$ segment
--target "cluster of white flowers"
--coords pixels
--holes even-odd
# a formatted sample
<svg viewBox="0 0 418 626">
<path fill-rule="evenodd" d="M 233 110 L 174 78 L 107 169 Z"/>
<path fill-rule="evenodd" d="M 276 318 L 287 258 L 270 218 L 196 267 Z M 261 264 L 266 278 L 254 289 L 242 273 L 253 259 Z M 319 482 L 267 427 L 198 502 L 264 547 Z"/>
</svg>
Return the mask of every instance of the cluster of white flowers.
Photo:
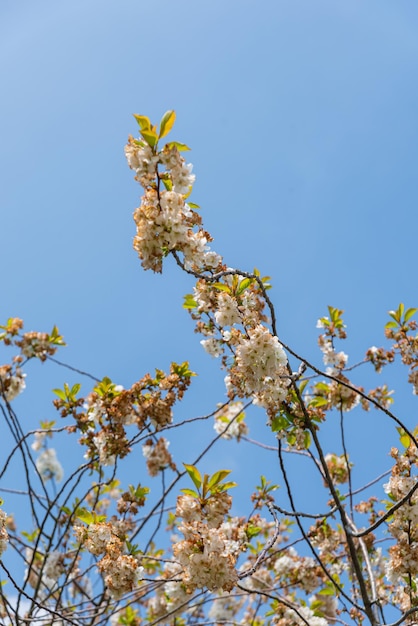
<svg viewBox="0 0 418 626">
<path fill-rule="evenodd" d="M 7 518 L 7 514 L 2 510 L 0 510 L 0 558 L 6 549 L 8 544 L 9 539 L 7 530 L 6 526 Z"/>
<path fill-rule="evenodd" d="M 125 150 L 129 166 L 135 171 L 137 179 L 145 190 L 140 207 L 136 209 L 134 215 L 137 231 L 134 241 L 134 247 L 141 259 L 143 267 L 158 272 L 162 272 L 162 261 L 169 251 L 175 250 L 183 253 L 185 266 L 192 269 L 215 269 L 221 266 L 222 260 L 219 255 L 211 251 L 208 244 L 211 238 L 200 226 L 201 220 L 197 213 L 192 210 L 185 200 L 185 195 L 189 194 L 196 177 L 191 173 L 193 165 L 185 163 L 176 146 L 167 146 L 159 153 L 143 141 L 138 141 L 130 138 Z M 158 173 L 158 165 L 165 167 L 165 172 Z M 164 182 L 166 189 L 160 189 L 160 179 Z"/>
<path fill-rule="evenodd" d="M 116 461 L 116 456 L 113 454 L 109 454 L 108 447 L 108 442 L 105 431 L 100 431 L 94 434 L 92 439 L 93 439 L 95 450 L 99 456 L 99 461 L 102 466 L 114 466 Z M 91 455 L 90 450 L 83 456 L 87 459 L 91 459 Z"/>
<path fill-rule="evenodd" d="M 136 588 L 142 578 L 143 567 L 139 565 L 138 559 L 122 552 L 124 543 L 119 536 L 120 532 L 116 526 L 110 522 L 91 523 L 87 528 L 83 526 L 74 526 L 74 532 L 77 540 L 92 554 L 97 556 L 101 554 L 105 553 L 103 557 L 97 564 L 98 569 L 102 574 L 105 584 L 112 598 L 117 599 Z"/>
<path fill-rule="evenodd" d="M 235 563 L 238 555 L 237 537 L 232 537 L 232 532 L 230 526 L 223 527 L 223 520 L 231 505 L 233 499 L 224 492 L 211 495 L 202 506 L 198 499 L 186 495 L 178 497 L 176 515 L 183 518 L 183 523 L 178 527 L 184 536 L 184 540 L 175 543 L 173 547 L 173 553 L 176 559 L 182 566 L 182 580 L 189 594 L 198 588 L 207 588 L 212 591 L 221 589 L 225 591 L 231 591 L 238 579 Z"/>
<path fill-rule="evenodd" d="M 50 479 L 55 479 L 58 483 L 62 480 L 64 472 L 62 466 L 58 460 L 56 452 L 54 448 L 48 448 L 43 450 L 39 456 L 36 461 L 36 466 L 39 473 L 43 481 L 46 481 Z"/>
<path fill-rule="evenodd" d="M 323 354 L 323 360 L 325 365 L 329 366 L 327 373 L 331 374 L 337 373 L 345 367 L 348 360 L 348 355 L 343 352 L 344 351 L 336 352 L 331 339 L 324 335 L 320 335 L 318 339 L 318 343 L 321 350 Z"/>
<path fill-rule="evenodd" d="M 320 573 L 320 569 L 314 559 L 310 557 L 302 557 L 298 555 L 295 549 L 291 547 L 283 555 L 278 558 L 274 564 L 274 571 L 279 578 L 286 578 L 286 585 L 292 584 L 300 586 L 307 593 L 313 592 L 321 582 Z"/>
<path fill-rule="evenodd" d="M 413 393 L 414 395 L 418 395 L 418 367 L 415 367 L 413 370 L 412 367 L 408 378 L 408 382 L 410 382 L 413 386 Z"/>
<path fill-rule="evenodd" d="M 121 431 L 124 426 L 128 426 L 135 423 L 137 419 L 137 415 L 131 404 L 128 401 L 121 409 L 117 411 L 117 418 L 113 417 L 109 417 L 106 407 L 102 399 L 97 393 L 93 392 L 87 398 L 84 407 L 91 425 L 87 432 L 89 439 L 90 447 L 83 457 L 89 460 L 97 454 L 101 465 L 106 466 L 113 466 L 116 461 L 116 454 L 110 451 L 115 441 L 116 437 L 111 429 L 106 428 L 106 424 L 113 421 L 117 421 Z M 111 393 L 115 400 L 121 395 L 124 390 L 123 385 L 113 385 Z"/>
<path fill-rule="evenodd" d="M 339 456 L 333 453 L 328 453 L 325 457 L 325 461 L 332 478 L 335 483 L 340 484 L 347 482 L 349 475 L 349 468 L 346 457 L 343 455 Z"/>
<path fill-rule="evenodd" d="M 396 539 L 396 543 L 389 550 L 389 559 L 386 570 L 386 576 L 392 582 L 398 582 L 408 576 L 418 579 L 418 491 L 415 491 L 402 507 L 398 508 L 394 513 L 389 524 L 389 530 L 392 536 Z M 417 483 L 417 477 L 412 475 L 411 465 L 418 460 L 414 454 L 410 459 L 407 454 L 401 455 L 396 448 L 392 448 L 391 455 L 395 458 L 396 463 L 392 470 L 392 474 L 388 483 L 384 485 L 385 491 L 395 503 L 404 498 Z"/>
<path fill-rule="evenodd" d="M 237 348 L 236 353 L 236 371 L 242 374 L 247 395 L 263 393 L 267 381 L 279 379 L 283 376 L 285 367 L 287 363 L 287 357 L 277 337 L 272 335 L 267 328 L 259 324 L 257 327 L 248 331 L 249 337 L 243 341 Z M 285 396 L 286 385 L 278 385 L 284 387 L 283 391 Z"/>
<path fill-rule="evenodd" d="M 42 431 L 37 431 L 34 435 L 35 440 L 34 441 L 31 445 L 31 447 L 34 451 L 39 452 L 42 448 L 44 446 L 45 438 L 47 437 L 48 431 L 46 430 L 40 430 Z"/>
<path fill-rule="evenodd" d="M 223 354 L 223 346 L 221 342 L 217 339 L 213 337 L 199 341 L 207 353 L 212 356 L 216 358 Z"/>
<path fill-rule="evenodd" d="M 117 530 L 111 522 L 105 523 L 92 523 L 87 528 L 83 526 L 75 526 L 74 531 L 77 538 L 90 553 L 97 556 L 105 552 L 108 547 L 113 545 L 120 546 L 120 539 L 118 536 Z"/>
<path fill-rule="evenodd" d="M 238 440 L 244 435 L 248 435 L 248 428 L 244 421 L 245 415 L 243 411 L 243 403 L 239 401 L 231 402 L 228 405 L 224 406 L 217 411 L 214 416 L 215 421 L 214 426 L 215 431 L 225 439 L 230 439 L 235 438 Z M 228 427 L 228 430 L 224 430 Z"/>
<path fill-rule="evenodd" d="M 173 191 L 179 194 L 185 195 L 189 193 L 195 181 L 195 176 L 192 172 L 193 167 L 191 163 L 187 164 L 180 154 L 176 147 L 170 147 L 166 146 L 164 150 L 160 154 L 160 161 L 170 173 L 173 187 Z"/>
<path fill-rule="evenodd" d="M 181 578 L 182 569 L 179 564 L 167 562 L 164 566 L 162 576 L 167 582 L 157 587 L 155 595 L 150 598 L 147 605 L 149 620 L 161 624 L 171 625 L 176 615 L 184 612 L 184 606 L 190 599 L 190 594 L 187 593 L 185 585 L 177 579 Z M 180 607 L 177 614 L 176 607 Z"/>
<path fill-rule="evenodd" d="M 22 340 L 16 344 L 21 348 L 21 354 L 27 358 L 39 357 L 41 360 L 45 360 L 47 355 L 55 352 L 56 348 L 51 347 L 51 342 L 48 333 L 43 333 L 32 331 L 24 334 Z"/>
<path fill-rule="evenodd" d="M 179 528 L 184 535 L 185 539 L 177 543 L 173 547 L 174 556 L 183 567 L 183 582 L 190 593 L 197 588 L 207 588 L 212 591 L 220 589 L 231 591 L 237 581 L 238 577 L 235 568 L 235 559 L 228 551 L 223 532 L 219 529 L 211 528 L 206 524 L 201 522 L 195 522 L 191 524 L 184 524 Z"/>
<path fill-rule="evenodd" d="M 168 447 L 171 443 L 162 437 L 156 443 L 150 438 L 142 447 L 143 454 L 147 461 L 147 468 L 150 475 L 155 477 L 162 470 L 173 465 L 172 457 L 168 451 Z"/>
<path fill-rule="evenodd" d="M 125 154 L 130 168 L 135 171 L 135 178 L 141 185 L 145 187 L 152 183 L 155 178 L 159 159 L 158 155 L 155 155 L 151 147 L 147 144 L 134 139 L 133 137 L 129 137 L 127 145 L 125 147 Z"/>
<path fill-rule="evenodd" d="M 230 368 L 230 372 L 225 379 L 226 385 L 230 396 L 237 394 L 241 397 L 253 396 L 254 403 L 267 409 L 269 417 L 275 414 L 286 397 L 290 381 L 286 366 L 287 362 L 287 357 L 277 337 L 273 336 L 265 326 L 260 325 L 248 331 L 248 338 L 243 338 L 236 349 L 235 364 Z"/>
<path fill-rule="evenodd" d="M 5 365 L 0 367 L 0 394 L 4 395 L 5 399 L 10 402 L 16 398 L 26 387 L 25 380 L 26 374 L 22 373 L 20 369 L 17 367 L 14 374 L 11 365 Z"/>
<path fill-rule="evenodd" d="M 107 553 L 97 565 L 102 574 L 106 585 L 112 598 L 116 600 L 120 599 L 123 595 L 132 591 L 137 588 L 142 579 L 142 575 L 144 568 L 140 566 L 138 561 L 134 556 L 123 554 L 113 554 Z"/>
<path fill-rule="evenodd" d="M 306 606 L 301 606 L 297 609 L 302 618 L 294 611 L 290 609 L 286 609 L 283 617 L 289 621 L 285 623 L 293 624 L 293 626 L 306 625 L 306 621 L 310 626 L 328 626 L 329 622 L 325 618 L 321 617 L 315 616 L 313 610 Z M 273 619 L 273 624 L 277 623 Z"/>
<path fill-rule="evenodd" d="M 223 292 L 218 294 L 217 305 L 217 310 L 215 313 L 215 320 L 218 325 L 223 327 L 241 323 L 242 319 L 236 299 L 232 297 L 227 293 Z"/>
<path fill-rule="evenodd" d="M 66 570 L 64 562 L 65 555 L 57 551 L 52 551 L 46 555 L 42 569 L 42 584 L 50 590 L 57 587 L 59 578 Z"/>
</svg>

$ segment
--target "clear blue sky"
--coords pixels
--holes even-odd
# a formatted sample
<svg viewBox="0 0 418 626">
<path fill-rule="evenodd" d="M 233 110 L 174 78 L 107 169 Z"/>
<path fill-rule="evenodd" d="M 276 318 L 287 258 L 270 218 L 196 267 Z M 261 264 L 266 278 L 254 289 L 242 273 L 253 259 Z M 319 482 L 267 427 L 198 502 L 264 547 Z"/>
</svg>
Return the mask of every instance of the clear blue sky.
<svg viewBox="0 0 418 626">
<path fill-rule="evenodd" d="M 127 386 L 154 367 L 167 368 L 170 361 L 188 359 L 199 374 L 185 409 L 187 415 L 202 415 L 223 399 L 224 388 L 217 363 L 205 354 L 180 303 L 193 284 L 169 263 L 162 277 L 144 272 L 131 246 L 134 230 L 132 214 L 141 192 L 125 162 L 123 148 L 128 134 L 137 131 L 132 113 L 146 114 L 157 122 L 167 109 L 175 109 L 178 117 L 173 137 L 188 144 L 197 179 L 192 199 L 201 206 L 205 225 L 214 237 L 213 248 L 224 256 L 226 264 L 250 271 L 255 266 L 272 277 L 280 337 L 297 351 L 321 365 L 321 356 L 316 347 L 316 321 L 329 304 L 345 309 L 350 341 L 345 347 L 351 364 L 362 358 L 367 346 L 382 344 L 386 312 L 401 302 L 417 306 L 416 269 L 418 118 L 418 4 L 409 0 L 293 0 L 192 2 L 188 0 L 55 1 L 3 0 L 0 10 L 1 140 L 2 318 L 21 316 L 28 330 L 48 330 L 57 323 L 69 345 L 60 355 L 67 362 Z M 48 391 L 70 378 L 65 371 L 30 366 L 26 394 L 17 405 L 35 428 L 39 419 L 54 418 Z M 409 388 L 395 406 L 406 418 L 413 399 Z M 250 424 L 252 435 L 264 432 L 264 419 L 258 411 Z M 225 465 L 238 468 L 241 463 L 228 458 L 238 450 L 236 446 L 220 453 Z M 367 426 L 361 414 L 361 427 L 372 435 L 378 429 L 373 414 Z"/>
</svg>

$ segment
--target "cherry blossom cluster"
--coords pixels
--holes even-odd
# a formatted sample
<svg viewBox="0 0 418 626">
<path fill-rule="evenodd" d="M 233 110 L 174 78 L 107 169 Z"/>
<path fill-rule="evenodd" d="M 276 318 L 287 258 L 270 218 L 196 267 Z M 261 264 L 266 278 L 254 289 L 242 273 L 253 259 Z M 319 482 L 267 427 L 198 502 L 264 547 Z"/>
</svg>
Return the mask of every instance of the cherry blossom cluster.
<svg viewBox="0 0 418 626">
<path fill-rule="evenodd" d="M 0 366 L 0 392 L 8 402 L 12 401 L 25 389 L 26 385 L 25 380 L 26 376 L 19 367 L 15 367 L 15 368 L 8 364 Z"/>
<path fill-rule="evenodd" d="M 137 588 L 139 583 L 142 579 L 141 575 L 144 569 L 139 563 L 138 559 L 133 556 L 123 552 L 124 542 L 117 527 L 110 522 L 91 523 L 88 527 L 82 526 L 74 526 L 74 532 L 79 543 L 92 554 L 96 556 L 105 553 L 101 560 L 96 564 L 102 575 L 106 586 L 112 598 L 118 599 L 125 594 Z"/>
<path fill-rule="evenodd" d="M 168 143 L 162 149 L 158 149 L 158 140 L 168 132 L 162 125 L 159 136 L 149 134 L 151 123 L 144 118 L 140 118 L 140 140 L 129 137 L 125 152 L 129 167 L 135 171 L 135 179 L 145 188 L 140 205 L 135 211 L 134 215 L 137 231 L 134 240 L 134 248 L 137 252 L 145 269 L 151 269 L 156 272 L 161 272 L 163 259 L 168 253 L 175 251 L 183 254 L 185 266 L 196 271 L 221 269 L 222 258 L 210 249 L 211 236 L 201 228 L 201 219 L 194 206 L 186 201 L 195 180 L 191 164 L 187 164 L 179 150 L 188 148 L 175 142 Z M 169 124 L 174 123 L 174 112 L 168 112 L 172 114 Z"/>
<path fill-rule="evenodd" d="M 44 482 L 50 479 L 54 479 L 56 482 L 60 482 L 63 478 L 63 468 L 58 459 L 56 451 L 54 448 L 45 448 L 36 460 L 36 468 Z"/>
<path fill-rule="evenodd" d="M 391 455 L 395 461 L 389 481 L 385 486 L 385 490 L 392 502 L 396 503 L 403 499 L 405 500 L 404 504 L 394 512 L 389 525 L 389 531 L 396 541 L 389 551 L 390 558 L 388 563 L 386 572 L 390 581 L 398 583 L 410 577 L 418 582 L 418 490 L 413 491 L 418 484 L 418 478 L 414 471 L 418 465 L 418 449 L 411 443 L 402 455 L 397 448 L 392 448 Z M 414 601 L 418 603 L 418 594 Z"/>
<path fill-rule="evenodd" d="M 332 307 L 328 307 L 329 312 L 329 316 L 325 316 L 319 319 L 317 323 L 317 328 L 324 330 L 324 333 L 320 334 L 318 338 L 318 343 L 323 355 L 324 364 L 330 367 L 326 373 L 333 374 L 338 374 L 346 365 L 348 357 L 344 352 L 336 352 L 334 345 L 335 338 L 344 339 L 346 338 L 345 326 L 342 317 L 343 311 Z"/>
<path fill-rule="evenodd" d="M 417 321 L 411 319 L 418 309 L 412 308 L 406 310 L 402 302 L 396 311 L 389 311 L 392 320 L 386 324 L 385 331 L 386 337 L 394 342 L 392 353 L 399 353 L 404 364 L 409 366 L 409 377 L 408 381 L 412 384 L 414 395 L 418 395 L 418 333 L 414 333 L 418 327 Z"/>
<path fill-rule="evenodd" d="M 173 553 L 175 558 L 182 567 L 182 580 L 189 594 L 198 588 L 207 588 L 211 590 L 218 590 L 231 591 L 238 580 L 238 576 L 235 566 L 238 553 L 242 545 L 236 541 L 232 547 L 225 528 L 223 526 L 224 519 L 232 503 L 232 498 L 224 492 L 212 494 L 203 504 L 198 499 L 188 495 L 178 496 L 177 501 L 176 516 L 183 520 L 178 530 L 184 535 L 184 540 L 177 542 L 173 547 Z"/>
<path fill-rule="evenodd" d="M 335 484 L 343 484 L 347 482 L 349 478 L 349 467 L 348 459 L 343 455 L 338 456 L 338 455 L 332 453 L 328 453 L 325 457 L 325 461 L 330 475 L 332 479 Z"/>
<path fill-rule="evenodd" d="M 214 426 L 215 431 L 225 439 L 231 439 L 235 438 L 239 441 L 241 437 L 248 434 L 248 428 L 244 421 L 245 417 L 245 414 L 243 410 L 244 406 L 242 402 L 237 401 L 235 402 L 230 402 L 226 405 L 221 406 L 214 416 L 215 421 Z"/>
<path fill-rule="evenodd" d="M 290 382 L 286 355 L 277 337 L 264 324 L 269 320 L 263 311 L 266 303 L 262 279 L 257 280 L 257 273 L 251 278 L 232 272 L 223 277 L 221 281 L 213 283 L 205 279 L 199 279 L 193 293 L 186 297 L 185 305 L 190 311 L 192 316 L 196 321 L 196 330 L 207 337 L 200 342 L 206 351 L 214 357 L 222 356 L 223 366 L 229 371 L 225 379 L 228 395 L 232 401 L 236 396 L 243 398 L 251 398 L 254 403 L 265 408 L 271 420 L 280 408 L 288 393 Z"/>
<path fill-rule="evenodd" d="M 158 623 L 164 625 L 171 625 L 176 616 L 182 613 L 190 600 L 190 596 L 182 580 L 182 567 L 179 563 L 166 562 L 161 575 L 162 584 L 158 585 L 153 596 L 149 600 L 147 604 L 147 616 L 149 621 Z M 193 608 L 187 611 L 193 615 Z"/>
<path fill-rule="evenodd" d="M 7 514 L 2 510 L 0 510 L 0 558 L 6 549 L 9 539 L 7 528 Z"/>
<path fill-rule="evenodd" d="M 102 466 L 113 465 L 117 457 L 123 458 L 131 451 L 126 428 L 134 424 L 141 431 L 151 425 L 157 432 L 172 422 L 173 416 L 172 408 L 176 401 L 181 400 L 191 381 L 193 375 L 186 362 L 181 364 L 171 363 L 170 374 L 166 374 L 161 370 L 157 370 L 154 378 L 147 374 L 127 391 L 107 378 L 97 385 L 87 399 L 79 398 L 69 390 L 54 390 L 60 398 L 53 402 L 63 417 L 71 414 L 76 421 L 76 428 L 83 433 L 79 442 L 87 446 L 86 458 L 94 462 L 96 458 Z"/>
<path fill-rule="evenodd" d="M 17 318 L 9 318 L 5 325 L 0 325 L 0 340 L 6 346 L 15 346 L 19 348 L 19 353 L 13 359 L 11 364 L 7 364 L 0 366 L 0 395 L 4 397 L 7 402 L 12 402 L 26 387 L 26 374 L 22 372 L 21 365 L 24 361 L 34 357 L 38 358 L 42 361 L 46 360 L 48 356 L 55 354 L 57 347 L 65 345 L 62 337 L 59 333 L 55 325 L 50 334 L 46 333 L 32 332 L 21 333 L 24 325 L 22 319 Z"/>
<path fill-rule="evenodd" d="M 144 457 L 146 458 L 147 469 L 150 476 L 156 476 L 159 472 L 168 467 L 175 469 L 175 465 L 171 455 L 168 451 L 169 442 L 164 437 L 160 437 L 156 443 L 151 439 L 148 439 L 142 448 Z"/>
</svg>

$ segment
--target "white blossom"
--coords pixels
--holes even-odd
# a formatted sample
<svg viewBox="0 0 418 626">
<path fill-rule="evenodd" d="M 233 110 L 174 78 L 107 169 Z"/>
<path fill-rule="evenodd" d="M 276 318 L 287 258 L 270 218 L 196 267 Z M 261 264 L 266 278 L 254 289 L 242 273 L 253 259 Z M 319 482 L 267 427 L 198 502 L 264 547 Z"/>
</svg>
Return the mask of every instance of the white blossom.
<svg viewBox="0 0 418 626">
<path fill-rule="evenodd" d="M 42 451 L 42 452 L 36 461 L 36 466 L 39 473 L 44 482 L 53 478 L 58 482 L 62 481 L 63 475 L 63 469 L 60 463 L 57 458 L 56 452 L 54 448 L 49 448 Z"/>
</svg>

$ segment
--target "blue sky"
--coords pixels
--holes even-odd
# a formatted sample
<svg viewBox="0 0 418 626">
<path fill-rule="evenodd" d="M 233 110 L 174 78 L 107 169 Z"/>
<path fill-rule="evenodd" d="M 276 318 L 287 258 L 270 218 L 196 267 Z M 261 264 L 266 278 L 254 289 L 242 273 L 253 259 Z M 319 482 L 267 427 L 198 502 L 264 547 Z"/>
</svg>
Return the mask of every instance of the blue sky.
<svg viewBox="0 0 418 626">
<path fill-rule="evenodd" d="M 28 330 L 48 330 L 57 323 L 69 345 L 59 356 L 69 363 L 128 386 L 154 367 L 167 368 L 171 360 L 188 360 L 199 374 L 183 410 L 188 415 L 202 415 L 223 399 L 224 389 L 217 363 L 203 352 L 186 313 L 181 308 L 183 294 L 191 291 L 193 283 L 168 262 L 162 277 L 144 272 L 132 248 L 133 229 L 132 212 L 139 202 L 140 190 L 126 164 L 122 151 L 128 134 L 137 132 L 132 113 L 146 114 L 156 123 L 167 109 L 176 109 L 177 121 L 172 137 L 188 144 L 197 179 L 192 199 L 201 206 L 205 226 L 214 237 L 213 248 L 223 255 L 226 263 L 249 271 L 255 266 L 271 277 L 281 339 L 320 365 L 315 324 L 329 303 L 345 310 L 350 343 L 343 347 L 354 364 L 370 345 L 382 345 L 386 312 L 403 301 L 410 306 L 417 305 L 416 270 L 418 111 L 418 4 L 410 1 L 287 0 L 210 2 L 121 0 L 56 2 L 3 0 L 0 12 L 0 68 L 2 79 L 0 143 L 3 293 L 2 318 L 21 316 Z M 72 378 L 62 370 L 29 364 L 26 396 L 17 401 L 19 409 L 35 428 L 39 419 L 53 419 L 49 390 Z M 376 414 L 353 418 L 352 444 L 359 444 L 358 428 L 373 445 L 381 443 L 376 468 L 391 465 L 382 451 L 390 448 Z M 405 387 L 394 408 L 414 427 L 411 389 Z M 237 447 L 222 447 L 219 458 L 238 472 L 246 453 Z M 251 434 L 264 437 L 264 419 L 258 411 L 250 422 Z M 387 373 L 388 386 L 400 384 L 401 377 Z M 241 480 L 255 482 L 246 469 Z"/>
</svg>

